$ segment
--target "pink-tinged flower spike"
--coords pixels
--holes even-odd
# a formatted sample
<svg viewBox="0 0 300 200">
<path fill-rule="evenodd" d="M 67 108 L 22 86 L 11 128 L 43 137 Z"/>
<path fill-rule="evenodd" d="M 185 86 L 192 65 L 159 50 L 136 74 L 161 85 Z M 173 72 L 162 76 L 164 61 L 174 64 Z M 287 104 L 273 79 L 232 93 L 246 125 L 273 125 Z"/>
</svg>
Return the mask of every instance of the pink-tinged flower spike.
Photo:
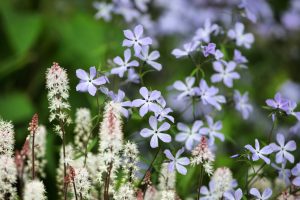
<svg viewBox="0 0 300 200">
<path fill-rule="evenodd" d="M 204 42 L 209 43 L 210 41 L 210 35 L 213 33 L 217 34 L 219 29 L 219 26 L 216 24 L 211 24 L 211 21 L 208 19 L 206 19 L 204 25 L 204 27 L 203 28 L 199 28 L 196 32 L 194 39 L 195 40 L 203 41 Z"/>
<path fill-rule="evenodd" d="M 219 132 L 222 128 L 222 122 L 220 121 L 218 121 L 214 123 L 213 118 L 209 116 L 206 116 L 206 122 L 207 120 L 208 127 L 205 127 L 199 130 L 200 134 L 205 135 L 207 135 L 209 139 L 209 143 L 214 145 L 215 137 L 219 139 L 223 142 L 224 140 L 225 139 L 223 134 Z"/>
<path fill-rule="evenodd" d="M 169 149 L 165 150 L 164 152 L 167 158 L 171 160 L 171 161 L 168 166 L 168 170 L 171 172 L 172 172 L 176 169 L 180 174 L 186 175 L 187 171 L 187 170 L 184 166 L 188 165 L 190 164 L 190 160 L 186 157 L 184 157 L 180 158 L 180 156 L 184 151 L 184 147 L 177 151 L 175 157 L 172 155 Z"/>
<path fill-rule="evenodd" d="M 261 193 L 260 193 L 258 189 L 254 188 L 251 188 L 250 190 L 250 194 L 254 196 L 256 200 L 265 200 L 269 199 L 272 195 L 272 190 L 270 188 L 266 188 L 261 195 Z"/>
<path fill-rule="evenodd" d="M 147 138 L 151 136 L 150 146 L 153 148 L 157 148 L 159 146 L 158 141 L 158 139 L 165 143 L 170 143 L 171 141 L 172 140 L 170 135 L 163 132 L 164 131 L 166 131 L 170 129 L 170 124 L 166 122 L 164 122 L 159 128 L 157 119 L 153 116 L 152 115 L 149 119 L 149 124 L 152 129 L 145 128 L 141 130 L 140 135 L 143 137 Z"/>
<path fill-rule="evenodd" d="M 232 61 L 228 62 L 228 63 L 224 61 L 222 62 L 217 61 L 213 63 L 213 67 L 214 69 L 217 73 L 212 75 L 211 77 L 211 81 L 214 83 L 223 81 L 223 82 L 226 86 L 231 88 L 233 85 L 233 80 L 235 79 L 239 79 L 240 77 L 240 75 L 236 72 L 234 71 L 236 67 L 236 63 Z"/>
<path fill-rule="evenodd" d="M 223 195 L 225 198 L 225 200 L 241 200 L 243 196 L 242 190 L 239 188 L 237 190 L 233 191 L 228 191 L 223 194 Z"/>
<path fill-rule="evenodd" d="M 209 104 L 213 106 L 218 110 L 221 110 L 221 103 L 226 103 L 225 97 L 221 95 L 217 95 L 219 91 L 219 89 L 213 86 L 209 87 L 204 79 L 201 79 L 200 81 L 199 88 L 195 88 L 196 95 L 199 96 L 203 104 L 205 105 Z"/>
<path fill-rule="evenodd" d="M 195 77 L 186 77 L 185 80 L 185 82 L 179 81 L 175 81 L 173 85 L 174 88 L 180 92 L 181 92 L 177 97 L 178 100 L 180 100 L 186 97 L 191 97 L 195 95 L 195 91 L 193 87 L 195 82 Z"/>
<path fill-rule="evenodd" d="M 105 76 L 97 77 L 97 74 L 96 67 L 92 66 L 94 67 L 90 67 L 89 72 L 89 74 L 85 71 L 81 69 L 77 69 L 76 71 L 76 75 L 80 80 L 79 84 L 76 87 L 76 91 L 84 92 L 88 91 L 90 95 L 95 96 L 97 90 L 97 86 L 103 85 L 104 84 L 108 82 L 108 80 Z"/>
<path fill-rule="evenodd" d="M 234 95 L 235 109 L 240 112 L 245 120 L 249 118 L 250 113 L 253 111 L 253 107 L 252 106 L 248 101 L 249 101 L 248 92 L 246 92 L 243 94 L 241 94 L 238 90 L 234 90 Z"/>
<path fill-rule="evenodd" d="M 243 46 L 248 49 L 252 47 L 251 46 L 254 41 L 254 37 L 252 33 L 248 33 L 244 34 L 244 24 L 237 22 L 234 29 L 230 29 L 227 34 L 230 39 L 235 39 L 236 41 L 236 45 L 239 46 Z"/>
<path fill-rule="evenodd" d="M 138 67 L 139 65 L 139 64 L 136 60 L 130 61 L 131 55 L 131 51 L 130 49 L 126 49 L 124 52 L 124 60 L 118 56 L 114 58 L 113 62 L 119 66 L 120 67 L 116 67 L 111 70 L 111 74 L 116 74 L 120 77 L 122 78 L 123 77 L 125 72 L 132 67 Z"/>
<path fill-rule="evenodd" d="M 154 60 L 157 60 L 160 56 L 160 55 L 158 51 L 151 51 L 153 52 L 149 53 L 149 46 L 144 46 L 142 49 L 141 54 L 138 55 L 138 59 L 139 58 L 155 69 L 159 71 L 162 69 L 162 65 Z"/>
<path fill-rule="evenodd" d="M 186 149 L 190 151 L 191 150 L 194 148 L 195 144 L 199 143 L 200 141 L 201 136 L 199 132 L 201 129 L 203 125 L 203 122 L 200 120 L 198 120 L 194 122 L 192 128 L 189 128 L 186 124 L 180 123 L 177 124 L 177 129 L 180 131 L 176 136 L 175 140 L 179 142 L 185 142 L 185 145 Z"/>
<path fill-rule="evenodd" d="M 294 185 L 299 187 L 300 185 L 300 163 L 297 163 L 297 164 L 291 171 L 293 175 L 294 177 L 295 175 L 295 177 L 292 182 Z"/>
<path fill-rule="evenodd" d="M 149 37 L 142 38 L 143 32 L 143 27 L 142 25 L 138 25 L 134 28 L 134 32 L 133 32 L 130 30 L 124 30 L 124 36 L 127 38 L 123 40 L 123 42 L 122 46 L 131 47 L 133 46 L 136 55 L 139 55 L 141 51 L 143 46 L 147 46 L 152 44 L 152 39 Z"/>
<path fill-rule="evenodd" d="M 273 151 L 270 145 L 268 145 L 264 147 L 261 149 L 260 150 L 260 145 L 258 140 L 256 138 L 255 141 L 255 149 L 250 145 L 248 144 L 244 147 L 249 150 L 252 154 L 252 160 L 255 161 L 260 160 L 258 159 L 262 159 L 266 162 L 264 163 L 270 164 L 270 159 L 265 156 L 266 155 L 268 155 L 272 153 Z"/>
<path fill-rule="evenodd" d="M 187 56 L 191 53 L 196 50 L 200 43 L 201 42 L 189 42 L 191 43 L 187 43 L 183 45 L 184 50 L 179 49 L 175 49 L 172 51 L 172 55 L 173 55 L 177 58 L 179 58 Z"/>
<path fill-rule="evenodd" d="M 276 137 L 277 143 L 280 145 L 274 144 L 276 143 L 271 143 L 270 145 L 273 151 L 273 152 L 277 152 L 276 157 L 276 163 L 281 163 L 286 161 L 284 160 L 287 160 L 292 163 L 294 163 L 294 156 L 288 151 L 295 151 L 296 149 L 296 142 L 292 140 L 293 141 L 288 141 L 285 145 L 285 139 L 283 135 L 284 134 L 278 133 Z"/>
<path fill-rule="evenodd" d="M 159 111 L 160 106 L 156 103 L 160 97 L 162 93 L 156 90 L 150 92 L 146 87 L 142 87 L 141 89 L 140 87 L 139 93 L 142 95 L 143 99 L 137 99 L 132 101 L 132 107 L 140 107 L 139 112 L 140 116 L 142 117 L 146 115 L 149 111 L 155 112 Z"/>
</svg>

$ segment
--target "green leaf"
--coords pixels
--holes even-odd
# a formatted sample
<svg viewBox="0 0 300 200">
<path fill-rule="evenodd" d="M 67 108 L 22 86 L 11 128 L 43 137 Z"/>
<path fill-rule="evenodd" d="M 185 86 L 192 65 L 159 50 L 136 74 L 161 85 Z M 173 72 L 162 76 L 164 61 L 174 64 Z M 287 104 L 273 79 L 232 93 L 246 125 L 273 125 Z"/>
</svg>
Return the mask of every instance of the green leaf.
<svg viewBox="0 0 300 200">
<path fill-rule="evenodd" d="M 7 32 L 8 37 L 11 45 L 17 55 L 21 55 L 25 53 L 31 48 L 38 38 L 38 36 L 41 30 L 42 24 L 41 16 L 37 14 L 33 14 L 21 13 L 8 9 L 2 9 L 5 29 Z"/>
<path fill-rule="evenodd" d="M 1 96 L 0 99 L 0 114 L 4 119 L 9 120 L 10 120 L 17 123 L 19 122 L 23 122 L 30 119 L 34 112 L 34 109 L 32 103 L 31 103 L 29 98 L 26 94 L 19 92 L 16 92 L 12 93 L 8 94 L 10 95 Z"/>
</svg>

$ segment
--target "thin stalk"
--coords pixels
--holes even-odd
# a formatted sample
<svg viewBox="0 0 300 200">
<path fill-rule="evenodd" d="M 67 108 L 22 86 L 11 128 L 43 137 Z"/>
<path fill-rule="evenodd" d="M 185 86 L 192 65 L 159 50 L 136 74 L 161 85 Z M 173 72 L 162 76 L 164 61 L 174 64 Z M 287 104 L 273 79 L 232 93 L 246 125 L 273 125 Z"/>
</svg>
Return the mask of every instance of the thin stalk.
<svg viewBox="0 0 300 200">
<path fill-rule="evenodd" d="M 198 179 L 198 184 L 197 191 L 198 189 L 197 194 L 197 199 L 201 198 L 200 197 L 200 192 L 199 188 L 201 187 L 203 178 L 203 167 L 201 164 L 200 169 L 200 171 Z"/>
<path fill-rule="evenodd" d="M 261 166 L 255 173 L 255 175 L 251 177 L 252 178 L 248 181 L 247 188 L 249 184 L 250 187 L 253 183 L 251 183 L 258 174 L 266 165 L 265 161 Z"/>
<path fill-rule="evenodd" d="M 78 200 L 77 196 L 77 192 L 75 182 L 73 177 L 72 183 L 74 191 L 75 197 L 76 200 Z"/>
<path fill-rule="evenodd" d="M 60 120 L 60 125 L 62 132 L 62 141 L 63 151 L 63 155 L 64 171 L 64 180 L 65 180 L 66 174 L 66 165 L 65 160 L 66 156 L 65 149 L 65 132 L 64 127 L 62 122 Z M 65 181 L 64 182 L 64 199 L 66 200 L 67 198 L 67 190 Z"/>
<path fill-rule="evenodd" d="M 109 169 L 108 174 L 106 178 L 104 189 L 104 200 L 109 200 L 109 191 L 110 177 L 113 164 L 112 161 L 109 166 Z"/>
<path fill-rule="evenodd" d="M 34 151 L 35 133 L 33 133 L 32 136 L 32 178 L 34 181 L 35 177 L 35 160 Z"/>
<path fill-rule="evenodd" d="M 139 184 L 140 185 L 141 185 L 143 181 L 146 176 L 147 172 L 151 170 L 152 166 L 158 155 L 161 149 L 161 146 L 160 146 L 152 161 L 149 166 L 144 175 Z"/>
</svg>

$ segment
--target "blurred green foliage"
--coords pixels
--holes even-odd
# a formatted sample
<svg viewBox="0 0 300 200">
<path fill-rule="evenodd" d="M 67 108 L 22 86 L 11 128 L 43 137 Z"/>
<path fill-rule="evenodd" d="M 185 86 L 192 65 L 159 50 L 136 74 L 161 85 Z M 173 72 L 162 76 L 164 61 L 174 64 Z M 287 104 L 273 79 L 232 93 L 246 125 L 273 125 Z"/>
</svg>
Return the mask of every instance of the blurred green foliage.
<svg viewBox="0 0 300 200">
<path fill-rule="evenodd" d="M 47 95 L 45 88 L 45 71 L 55 61 L 68 70 L 71 88 L 70 101 L 73 108 L 72 117 L 77 107 L 90 107 L 94 115 L 97 111 L 96 100 L 88 95 L 75 92 L 75 87 L 78 81 L 75 76 L 75 69 L 80 68 L 87 68 L 94 65 L 102 69 L 106 69 L 107 60 L 123 54 L 122 41 L 122 31 L 126 26 L 121 19 L 117 18 L 110 22 L 96 21 L 93 16 L 95 12 L 92 7 L 92 1 L 76 0 L 72 1 L 68 0 L 0 0 L 0 116 L 7 120 L 12 120 L 15 125 L 16 133 L 16 148 L 20 149 L 27 134 L 28 123 L 35 112 L 39 112 L 40 122 L 48 126 L 47 151 L 47 177 L 45 181 L 50 199 L 56 199 L 55 178 L 55 171 L 57 164 L 60 140 L 53 132 L 48 122 Z M 292 50 L 300 45 L 300 38 L 298 34 L 285 39 L 276 39 L 270 40 L 257 38 L 253 50 L 245 52 L 249 62 L 249 71 L 245 72 L 246 78 L 240 82 L 237 88 L 243 91 L 248 90 L 252 101 L 258 105 L 263 105 L 266 98 L 272 97 L 282 82 L 287 79 L 300 82 L 299 70 L 300 56 L 291 57 Z M 258 121 L 255 125 L 243 121 L 240 115 L 233 110 L 229 110 L 218 118 L 223 121 L 223 131 L 226 135 L 226 142 L 220 146 L 217 157 L 216 166 L 230 166 L 236 173 L 236 178 L 243 179 L 245 174 L 239 174 L 240 165 L 233 166 L 233 161 L 228 156 L 233 154 L 245 144 L 249 142 L 249 138 L 262 137 L 269 130 L 270 126 Z M 159 39 L 161 59 L 164 69 L 158 77 L 156 72 L 146 77 L 146 83 L 152 87 L 163 91 L 176 80 L 190 74 L 194 67 L 189 60 L 175 60 L 169 52 L 177 45 L 175 36 L 167 38 Z M 178 176 L 178 188 L 182 196 L 196 190 L 195 177 L 198 172 L 190 166 L 187 176 Z M 127 135 L 139 130 L 143 126 L 134 119 L 125 127 Z M 273 1 L 277 13 L 286 6 L 284 2 L 279 5 L 278 1 Z M 139 88 L 135 86 L 126 89 L 132 94 Z M 266 119 L 268 113 L 260 109 Z M 73 132 L 71 126 L 69 132 Z M 69 139 L 73 138 L 71 133 Z"/>
</svg>

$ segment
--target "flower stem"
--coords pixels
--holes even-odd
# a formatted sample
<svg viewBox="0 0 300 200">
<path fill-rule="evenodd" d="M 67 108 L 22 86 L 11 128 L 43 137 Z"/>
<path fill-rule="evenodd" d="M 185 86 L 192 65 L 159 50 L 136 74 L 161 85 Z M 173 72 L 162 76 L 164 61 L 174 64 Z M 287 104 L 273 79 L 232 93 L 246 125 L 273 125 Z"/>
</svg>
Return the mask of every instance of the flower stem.
<svg viewBox="0 0 300 200">
<path fill-rule="evenodd" d="M 35 133 L 33 133 L 32 136 L 32 178 L 34 181 L 35 177 L 35 161 L 34 148 L 34 144 L 35 146 L 34 142 L 35 140 L 34 141 L 35 137 Z"/>
<path fill-rule="evenodd" d="M 197 195 L 197 199 L 201 198 L 200 197 L 200 188 L 202 184 L 203 178 L 203 167 L 201 164 L 200 169 L 200 171 L 198 179 L 198 184 L 197 191 L 198 189 Z"/>
<path fill-rule="evenodd" d="M 75 199 L 78 200 L 77 195 L 76 187 L 74 179 L 74 177 L 72 181 L 75 197 Z"/>
<path fill-rule="evenodd" d="M 63 151 L 63 155 L 64 171 L 64 180 L 66 176 L 66 165 L 65 158 L 66 160 L 65 145 L 65 132 L 63 123 L 60 120 L 60 125 L 62 133 L 62 141 Z M 64 181 L 64 199 L 66 200 L 67 198 L 67 191 L 66 184 Z"/>
</svg>

